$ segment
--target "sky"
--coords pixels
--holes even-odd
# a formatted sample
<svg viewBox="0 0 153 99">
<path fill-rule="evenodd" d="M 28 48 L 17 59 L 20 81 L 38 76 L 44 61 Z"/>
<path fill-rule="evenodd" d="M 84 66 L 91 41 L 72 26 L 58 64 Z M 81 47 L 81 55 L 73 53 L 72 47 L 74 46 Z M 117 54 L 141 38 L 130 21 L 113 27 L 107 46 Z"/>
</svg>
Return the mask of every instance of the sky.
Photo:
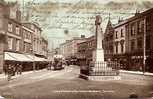
<svg viewBox="0 0 153 99">
<path fill-rule="evenodd" d="M 57 47 L 66 40 L 68 39 L 72 39 L 74 37 L 79 37 L 80 35 L 84 35 L 87 37 L 91 36 L 95 34 L 95 28 L 94 23 L 96 14 L 97 15 L 101 15 L 103 21 L 101 25 L 104 33 L 105 29 L 109 18 L 110 18 L 113 24 L 116 24 L 119 18 L 121 19 L 125 19 L 130 17 L 133 16 L 136 11 L 136 10 L 143 11 L 152 7 L 153 7 L 153 1 L 151 0 L 5 0 L 8 1 L 18 1 L 21 5 L 21 9 L 23 13 L 24 11 L 24 15 L 29 21 L 36 22 L 42 27 L 43 33 L 42 31 L 42 36 L 43 36 L 48 40 L 49 44 L 49 49 L 51 50 Z M 63 31 L 67 30 L 68 32 L 66 33 Z M 24 8 L 23 6 L 24 3 Z"/>
</svg>

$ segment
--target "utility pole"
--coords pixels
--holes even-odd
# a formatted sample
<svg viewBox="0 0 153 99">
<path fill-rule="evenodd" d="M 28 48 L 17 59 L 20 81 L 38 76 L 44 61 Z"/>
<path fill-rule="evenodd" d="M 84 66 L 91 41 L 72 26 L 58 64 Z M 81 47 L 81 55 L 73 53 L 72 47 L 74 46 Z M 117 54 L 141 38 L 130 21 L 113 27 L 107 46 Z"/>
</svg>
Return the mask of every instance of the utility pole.
<svg viewBox="0 0 153 99">
<path fill-rule="evenodd" d="M 24 13 L 25 15 L 24 10 L 24 0 L 22 0 L 22 11 L 23 9 L 22 14 L 22 21 L 24 18 Z"/>
<path fill-rule="evenodd" d="M 35 50 L 34 46 L 35 48 L 34 44 L 35 42 L 33 37 L 33 43 L 32 41 L 31 50 L 30 48 L 31 52 L 33 61 L 32 66 L 33 71 L 35 71 Z"/>
<path fill-rule="evenodd" d="M 146 61 L 146 17 L 145 15 L 144 22 L 144 42 L 143 40 L 144 44 L 143 55 L 143 75 L 145 73 Z"/>
</svg>

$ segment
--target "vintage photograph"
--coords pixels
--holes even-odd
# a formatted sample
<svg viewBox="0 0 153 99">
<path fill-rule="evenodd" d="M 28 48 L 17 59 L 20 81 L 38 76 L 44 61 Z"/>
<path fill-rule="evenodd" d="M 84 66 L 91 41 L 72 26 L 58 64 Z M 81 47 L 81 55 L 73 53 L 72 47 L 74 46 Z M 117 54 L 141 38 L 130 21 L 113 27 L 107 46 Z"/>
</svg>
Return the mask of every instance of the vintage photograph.
<svg viewBox="0 0 153 99">
<path fill-rule="evenodd" d="M 0 99 L 153 99 L 153 0 L 0 0 Z"/>
</svg>

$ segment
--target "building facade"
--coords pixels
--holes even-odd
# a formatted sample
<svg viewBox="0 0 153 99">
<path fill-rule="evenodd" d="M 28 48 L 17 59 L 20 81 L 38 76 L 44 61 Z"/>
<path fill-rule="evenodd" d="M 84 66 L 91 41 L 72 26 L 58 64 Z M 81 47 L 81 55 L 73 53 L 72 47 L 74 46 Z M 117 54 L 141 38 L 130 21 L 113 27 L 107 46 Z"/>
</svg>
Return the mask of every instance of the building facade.
<svg viewBox="0 0 153 99">
<path fill-rule="evenodd" d="M 33 35 L 32 40 L 33 40 L 32 44 L 33 46 L 33 50 L 34 54 L 39 56 L 46 57 L 47 57 L 47 53 L 48 47 L 47 49 L 48 44 L 47 40 L 44 39 L 41 34 L 42 31 L 38 24 L 34 23 L 26 22 L 22 23 L 27 27 L 31 29 L 33 31 Z"/>
<path fill-rule="evenodd" d="M 108 21 L 104 35 L 103 45 L 104 49 L 104 52 L 105 60 L 112 59 L 112 57 L 114 53 L 114 28 L 110 20 L 110 18 Z"/>
<path fill-rule="evenodd" d="M 151 63 L 151 62 L 153 59 L 152 53 L 153 49 L 153 45 L 151 43 L 153 39 L 153 27 L 152 23 L 153 19 L 153 8 L 140 13 L 137 13 L 132 17 L 125 20 L 119 21 L 119 23 L 113 26 L 114 31 L 113 36 L 113 50 L 112 60 L 115 60 L 122 64 L 123 65 L 121 65 L 123 69 L 132 70 L 144 70 L 153 72 L 153 67 Z M 104 45 L 106 52 L 105 50 L 105 55 L 108 51 L 106 47 L 110 45 L 106 42 L 111 42 L 112 40 L 108 41 L 107 41 L 107 37 L 105 34 L 104 39 L 105 41 Z M 146 58 L 145 62 L 146 64 L 145 68 L 143 63 L 144 59 L 144 51 L 145 49 Z"/>
<path fill-rule="evenodd" d="M 30 54 L 33 55 L 33 49 L 35 49 L 39 48 L 39 52 L 37 51 L 35 51 L 39 54 L 46 56 L 47 54 L 47 49 L 48 43 L 44 38 L 40 37 L 41 34 L 40 32 L 36 31 L 35 31 L 31 28 L 27 26 L 23 23 L 21 21 L 21 14 L 18 3 L 16 2 L 11 3 L 7 3 L 3 1 L 4 2 L 0 2 L 0 39 L 0 55 L 1 53 L 0 62 L 0 72 L 3 72 L 3 69 L 5 62 L 12 62 L 10 61 L 19 62 L 23 61 L 25 62 L 29 62 L 29 63 L 34 61 L 31 57 L 27 57 L 26 54 Z M 36 44 L 41 46 L 38 47 L 34 46 L 34 38 L 35 34 L 39 34 L 39 38 L 40 38 L 41 44 Z M 41 31 L 40 27 L 39 30 Z M 23 60 L 20 60 L 21 59 Z"/>
<path fill-rule="evenodd" d="M 19 6 L 17 2 L 11 3 L 7 3 L 3 1 L 1 1 L 0 4 L 0 25 L 1 37 L 0 46 L 1 50 L 0 67 L 0 72 L 3 72 L 3 67 L 5 63 L 4 64 L 5 57 L 5 53 L 3 53 L 8 51 L 13 52 L 21 52 L 23 51 L 22 46 L 20 46 L 22 43 L 22 39 L 23 41 L 22 35 L 23 35 L 21 31 L 22 31 L 22 25 L 20 21 L 21 21 L 21 13 L 19 9 Z"/>
<path fill-rule="evenodd" d="M 23 47 L 23 52 L 26 53 L 31 53 L 32 55 L 32 46 L 33 38 L 32 40 L 33 36 L 33 31 L 29 28 L 23 25 L 22 26 L 23 40 L 23 45 L 22 43 Z"/>
<path fill-rule="evenodd" d="M 133 17 L 129 18 L 127 23 L 126 26 L 126 32 L 127 36 L 126 43 L 127 41 L 126 47 L 127 53 L 129 57 L 128 58 L 128 59 L 130 62 L 128 69 L 139 70 L 144 70 L 153 72 L 153 64 L 152 66 L 151 62 L 153 59 L 152 53 L 153 49 L 153 44 L 150 42 L 153 42 L 153 23 L 152 25 L 153 17 L 153 8 L 151 9 L 150 9 L 141 13 L 135 13 L 137 14 Z M 144 52 L 145 49 L 146 59 L 146 67 L 143 66 Z"/>
</svg>

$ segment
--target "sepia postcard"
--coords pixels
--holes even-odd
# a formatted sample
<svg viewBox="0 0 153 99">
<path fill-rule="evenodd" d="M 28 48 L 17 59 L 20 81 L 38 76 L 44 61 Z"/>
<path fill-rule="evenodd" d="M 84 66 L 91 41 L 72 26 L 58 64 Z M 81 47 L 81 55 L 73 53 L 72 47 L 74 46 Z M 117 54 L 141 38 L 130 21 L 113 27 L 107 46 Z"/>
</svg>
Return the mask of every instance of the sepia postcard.
<svg viewBox="0 0 153 99">
<path fill-rule="evenodd" d="M 0 99 L 153 99 L 153 0 L 0 0 Z"/>
</svg>

